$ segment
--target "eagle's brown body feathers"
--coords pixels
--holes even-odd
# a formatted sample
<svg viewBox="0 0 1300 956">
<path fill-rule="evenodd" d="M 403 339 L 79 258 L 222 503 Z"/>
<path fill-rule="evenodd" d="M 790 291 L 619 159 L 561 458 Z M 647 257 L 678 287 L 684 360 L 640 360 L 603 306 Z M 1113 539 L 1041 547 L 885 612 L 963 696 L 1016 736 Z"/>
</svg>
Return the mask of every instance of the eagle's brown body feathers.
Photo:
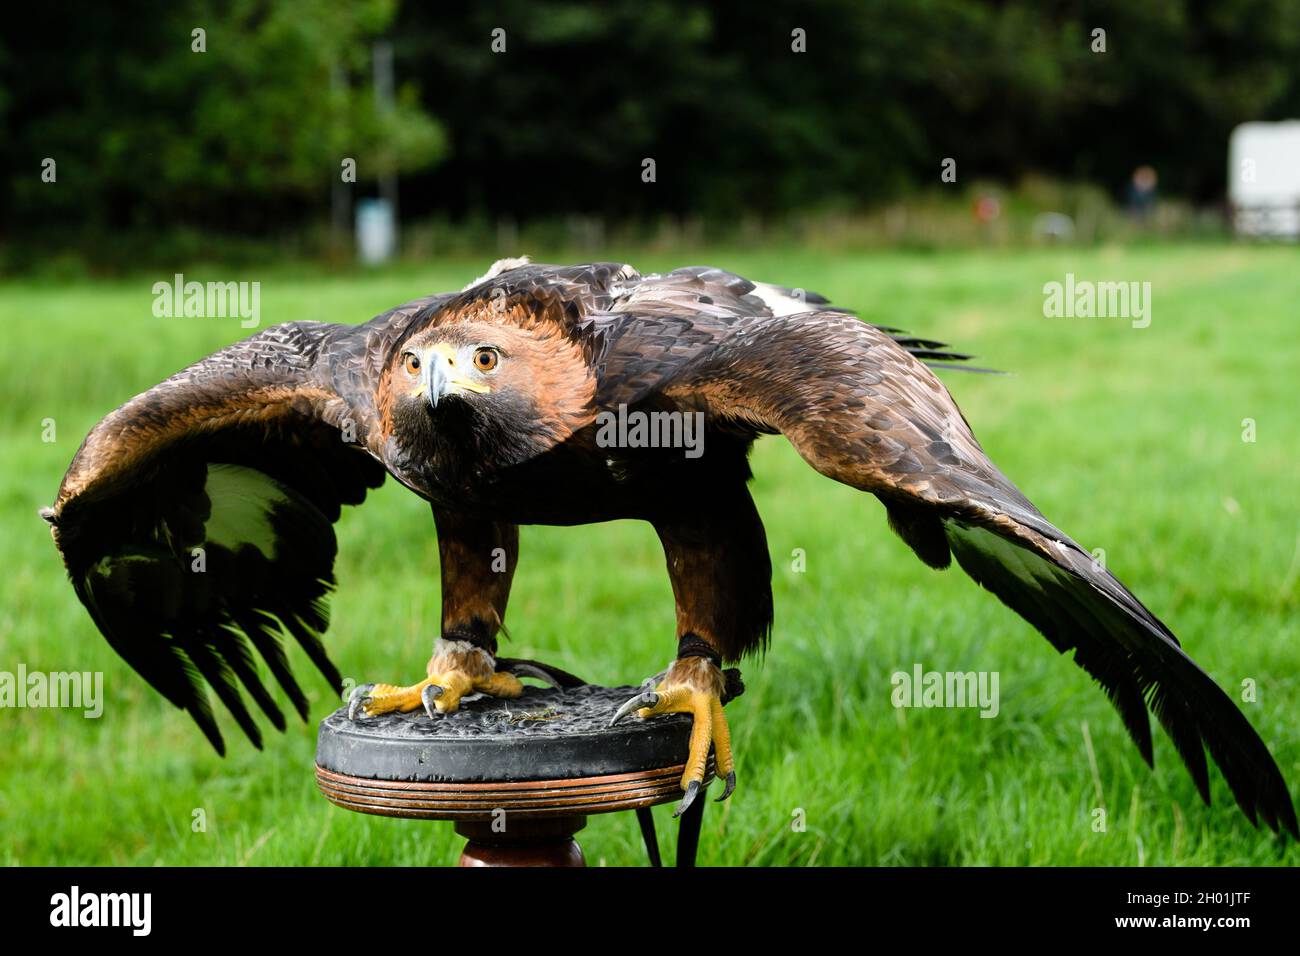
<svg viewBox="0 0 1300 956">
<path fill-rule="evenodd" d="M 277 621 L 300 641 L 335 685 L 339 681 L 319 641 L 334 552 L 333 521 L 389 473 L 432 503 L 443 562 L 443 634 L 492 646 L 506 612 L 521 523 L 572 525 L 622 518 L 649 520 L 662 539 L 677 607 L 677 635 L 701 637 L 729 662 L 765 644 L 772 624 L 769 558 L 762 525 L 747 489 L 749 446 L 762 433 L 782 433 L 815 470 L 880 498 L 893 528 L 932 568 L 956 562 L 1099 680 L 1149 762 L 1148 706 L 1165 727 L 1208 800 L 1207 747 L 1249 818 L 1296 831 L 1290 795 L 1268 751 L 1231 701 L 1181 650 L 1172 634 L 1082 548 L 1050 524 L 986 457 L 953 400 L 922 360 L 962 360 L 933 343 L 873 327 L 824 302 L 703 267 L 643 278 L 619 263 L 563 267 L 524 265 L 490 276 L 463 292 L 420 299 L 355 327 L 302 322 L 277 327 L 222 350 L 127 403 L 96 426 L 77 454 L 48 516 L 78 593 L 113 646 L 171 701 L 190 710 L 214 744 L 221 743 L 202 685 L 209 683 L 255 741 L 258 733 L 235 685 L 242 684 L 278 726 L 284 724 L 251 665 L 250 641 L 305 716 L 305 705 L 275 635 Z M 618 410 L 703 413 L 703 455 L 688 459 L 679 448 L 608 447 L 599 441 L 598 414 Z M 404 360 L 437 347 L 470 383 L 464 393 L 427 407 Z M 500 365 L 471 377 L 463 357 L 490 346 Z M 194 549 L 205 552 L 207 573 L 187 571 Z"/>
</svg>

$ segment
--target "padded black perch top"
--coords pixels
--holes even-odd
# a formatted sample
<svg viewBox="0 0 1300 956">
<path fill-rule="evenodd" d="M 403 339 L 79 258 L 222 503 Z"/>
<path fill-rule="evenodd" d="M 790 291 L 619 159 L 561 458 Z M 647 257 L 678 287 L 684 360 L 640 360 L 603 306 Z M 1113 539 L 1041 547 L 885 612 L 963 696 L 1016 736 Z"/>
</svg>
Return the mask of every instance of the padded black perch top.
<svg viewBox="0 0 1300 956">
<path fill-rule="evenodd" d="M 692 725 L 689 714 L 667 714 L 648 720 L 626 720 L 610 728 L 610 718 L 640 688 L 586 685 L 566 690 L 526 686 L 522 697 L 510 700 L 482 696 L 462 703 L 458 711 L 431 719 L 423 710 L 349 719 L 346 705 L 321 722 L 316 763 L 324 769 L 352 776 L 395 781 L 484 783 L 502 783 L 601 776 L 663 769 L 684 763 Z"/>
<path fill-rule="evenodd" d="M 509 700 L 485 696 L 464 699 L 456 712 L 431 718 L 422 710 L 350 719 L 345 705 L 322 721 L 318 738 L 316 775 L 321 792 L 335 805 L 361 812 L 407 818 L 457 821 L 457 831 L 471 839 L 461 863 L 477 864 L 490 857 L 496 866 L 540 861 L 527 857 L 544 840 L 558 837 L 564 846 L 543 863 L 567 865 L 583 856 L 570 836 L 585 824 L 585 815 L 635 809 L 652 865 L 661 865 L 650 806 L 682 800 L 680 785 L 692 727 L 690 715 L 674 714 L 609 723 L 616 710 L 641 689 L 633 686 L 609 687 L 585 685 L 564 689 L 527 686 L 521 698 Z M 678 843 L 678 865 L 693 865 L 704 802 L 702 793 L 682 817 Z M 505 810 L 514 844 L 492 832 L 487 824 Z M 705 782 L 712 780 L 714 768 L 710 757 Z"/>
</svg>

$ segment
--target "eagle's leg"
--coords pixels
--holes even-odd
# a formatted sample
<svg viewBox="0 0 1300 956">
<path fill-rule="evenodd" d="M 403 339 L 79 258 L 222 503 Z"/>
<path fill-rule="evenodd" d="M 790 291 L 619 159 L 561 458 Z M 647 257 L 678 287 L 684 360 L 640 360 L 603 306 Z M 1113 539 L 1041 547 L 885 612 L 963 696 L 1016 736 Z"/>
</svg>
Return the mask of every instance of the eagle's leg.
<svg viewBox="0 0 1300 956">
<path fill-rule="evenodd" d="M 612 719 L 614 724 L 633 711 L 642 719 L 669 713 L 689 713 L 694 717 L 688 754 L 681 782 L 685 795 L 672 815 L 680 816 L 694 801 L 703 785 L 710 749 L 714 754 L 717 774 L 725 779 L 725 788 L 718 801 L 727 799 L 736 787 L 736 776 L 730 742 L 730 733 L 723 710 L 725 680 L 717 665 L 708 656 L 680 656 L 667 670 L 658 684 L 641 692 L 622 706 Z"/>
<path fill-rule="evenodd" d="M 743 448 L 731 447 L 719 436 L 712 444 L 717 481 L 701 481 L 709 490 L 688 507 L 677 496 L 655 526 L 663 545 L 676 605 L 678 655 L 656 684 L 628 702 L 616 713 L 615 721 L 634 711 L 641 717 L 680 712 L 692 714 L 694 724 L 681 785 L 686 794 L 674 814 L 679 816 L 693 803 L 703 785 L 710 748 L 714 751 L 716 773 L 726 781 L 720 800 L 728 798 L 736 787 L 736 775 L 724 705 L 743 690 L 737 670 L 720 670 L 724 661 L 734 661 L 765 643 L 772 623 L 771 568 L 763 527 L 744 482 L 746 472 Z"/>
<path fill-rule="evenodd" d="M 368 717 L 394 711 L 407 712 L 423 707 L 430 717 L 456 711 L 463 697 L 476 693 L 503 698 L 516 698 L 523 694 L 523 686 L 514 674 L 496 670 L 495 660 L 489 652 L 466 641 L 439 639 L 435 644 L 433 655 L 428 663 L 426 679 L 410 686 L 383 684 L 364 685 L 354 690 L 348 711 L 353 718 L 360 709 Z"/>
<path fill-rule="evenodd" d="M 506 698 L 520 697 L 524 687 L 515 675 L 539 677 L 554 683 L 554 678 L 525 662 L 511 662 L 507 669 L 496 669 L 497 632 L 501 629 L 518 552 L 518 528 L 514 525 L 467 517 L 435 508 L 433 512 L 438 536 L 442 584 L 442 636 L 436 640 L 425 680 L 412 685 L 370 684 L 359 686 L 352 695 L 349 711 L 354 717 L 360 710 L 370 717 L 394 711 L 407 712 L 423 707 L 429 715 L 456 711 L 462 698 L 477 693 Z"/>
</svg>

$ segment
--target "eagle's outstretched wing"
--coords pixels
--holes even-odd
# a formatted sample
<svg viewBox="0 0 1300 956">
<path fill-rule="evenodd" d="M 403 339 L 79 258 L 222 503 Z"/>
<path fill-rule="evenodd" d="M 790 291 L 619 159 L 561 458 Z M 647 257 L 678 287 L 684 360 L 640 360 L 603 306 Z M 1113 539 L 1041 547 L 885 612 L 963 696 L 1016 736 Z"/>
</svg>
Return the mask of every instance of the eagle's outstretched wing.
<svg viewBox="0 0 1300 956">
<path fill-rule="evenodd" d="M 304 720 L 308 704 L 290 669 L 278 632 L 291 633 L 338 692 L 342 681 L 318 637 L 328 624 L 323 598 L 332 584 L 336 542 L 332 526 L 344 504 L 357 504 L 386 477 L 375 450 L 382 446 L 374 408 L 374 384 L 388 349 L 412 315 L 435 300 L 421 300 L 354 327 L 305 322 L 277 326 L 223 349 L 127 402 L 96 425 L 82 444 L 64 477 L 53 507 L 43 510 L 77 594 L 112 647 L 169 701 L 189 712 L 219 753 L 225 749 L 203 684 L 209 684 L 256 746 L 261 735 L 237 688 L 240 683 L 281 731 L 285 718 L 258 678 L 252 648 L 256 648 Z"/>
<path fill-rule="evenodd" d="M 703 411 L 714 426 L 784 434 L 809 464 L 831 478 L 876 495 L 886 506 L 890 525 L 929 566 L 945 568 L 953 555 L 968 574 L 1041 631 L 1059 651 L 1074 650 L 1074 660 L 1102 685 L 1148 764 L 1153 760 L 1147 706 L 1168 732 L 1206 802 L 1210 797 L 1204 747 L 1208 747 L 1247 817 L 1297 833 L 1296 815 L 1285 782 L 1265 745 L 1229 697 L 1183 652 L 1171 632 L 1085 550 L 1052 525 L 987 458 L 947 390 L 917 358 L 885 332 L 841 312 L 746 308 L 722 281 L 670 275 L 649 280 L 614 306 L 630 314 L 600 329 L 598 402 L 603 406 L 670 401 L 682 408 Z"/>
</svg>

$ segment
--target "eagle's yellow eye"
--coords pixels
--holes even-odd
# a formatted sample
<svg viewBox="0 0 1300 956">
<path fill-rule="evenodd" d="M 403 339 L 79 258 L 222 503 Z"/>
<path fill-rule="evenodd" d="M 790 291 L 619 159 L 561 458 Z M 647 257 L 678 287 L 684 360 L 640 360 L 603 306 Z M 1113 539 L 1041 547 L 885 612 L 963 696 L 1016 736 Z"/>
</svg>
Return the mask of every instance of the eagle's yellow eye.
<svg viewBox="0 0 1300 956">
<path fill-rule="evenodd" d="M 479 371 L 486 372 L 492 371 L 497 366 L 498 360 L 498 354 L 495 349 L 488 347 L 483 347 L 476 350 L 474 357 L 474 364 Z"/>
<path fill-rule="evenodd" d="M 413 376 L 418 375 L 421 365 L 419 357 L 413 353 L 408 352 L 404 356 L 404 366 L 407 372 Z"/>
</svg>

